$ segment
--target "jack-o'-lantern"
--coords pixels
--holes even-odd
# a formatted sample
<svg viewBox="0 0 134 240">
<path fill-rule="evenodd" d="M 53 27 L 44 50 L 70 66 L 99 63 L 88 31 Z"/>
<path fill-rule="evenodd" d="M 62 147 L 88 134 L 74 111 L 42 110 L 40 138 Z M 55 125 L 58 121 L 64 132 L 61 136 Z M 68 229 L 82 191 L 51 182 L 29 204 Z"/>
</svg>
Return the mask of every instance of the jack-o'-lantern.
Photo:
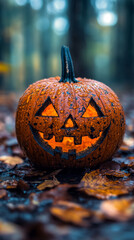
<svg viewBox="0 0 134 240">
<path fill-rule="evenodd" d="M 62 61 L 62 77 L 54 77 L 41 80 L 29 86 L 28 88 L 20 99 L 17 111 L 16 124 L 16 131 L 18 140 L 21 147 L 31 161 L 40 167 L 46 168 L 73 167 L 90 167 L 110 159 L 121 143 L 125 126 L 124 115 L 122 107 L 115 93 L 107 86 L 97 81 L 89 79 L 75 78 L 72 61 L 68 47 L 62 47 L 61 55 Z"/>
</svg>

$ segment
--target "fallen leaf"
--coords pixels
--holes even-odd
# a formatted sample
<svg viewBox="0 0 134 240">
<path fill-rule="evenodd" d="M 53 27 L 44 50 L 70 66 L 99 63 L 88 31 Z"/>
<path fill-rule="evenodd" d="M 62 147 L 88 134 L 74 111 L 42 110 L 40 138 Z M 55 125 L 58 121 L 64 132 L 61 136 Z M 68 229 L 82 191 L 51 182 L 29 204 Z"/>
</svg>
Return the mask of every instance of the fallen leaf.
<svg viewBox="0 0 134 240">
<path fill-rule="evenodd" d="M 23 181 L 25 180 L 20 179 L 18 182 L 17 187 L 19 189 L 22 191 L 28 190 L 30 187 L 27 182 Z"/>
<path fill-rule="evenodd" d="M 10 235 L 15 234 L 14 239 L 22 239 L 22 233 L 20 231 L 19 227 L 17 225 L 7 222 L 1 221 L 0 219 L 0 236 L 3 235 Z"/>
<path fill-rule="evenodd" d="M 8 147 L 12 147 L 18 145 L 18 142 L 16 138 L 14 137 L 11 138 L 5 141 L 5 145 Z"/>
<path fill-rule="evenodd" d="M 119 178 L 122 178 L 130 176 L 130 173 L 129 173 L 125 171 L 121 170 L 121 164 L 120 164 L 121 162 L 116 159 L 121 159 L 119 158 L 114 158 L 112 159 L 114 160 L 105 162 L 100 166 L 100 170 L 99 170 L 102 175 L 111 176 Z"/>
<path fill-rule="evenodd" d="M 130 167 L 128 168 L 134 167 L 134 159 L 132 158 L 126 157 L 128 158 L 116 158 L 113 160 L 121 164 L 121 167 Z"/>
<path fill-rule="evenodd" d="M 130 176 L 130 173 L 128 173 L 124 171 L 116 170 L 117 171 L 113 170 L 110 170 L 106 172 L 105 175 L 107 176 L 111 176 L 119 178 L 122 178 Z"/>
<path fill-rule="evenodd" d="M 41 178 L 42 180 L 42 178 L 46 173 L 47 172 L 43 170 L 43 171 L 35 169 L 31 169 L 31 167 L 29 164 L 27 168 L 25 171 L 24 178 L 28 180 L 32 178 L 32 179 L 36 178 L 34 179 Z"/>
<path fill-rule="evenodd" d="M 130 160 L 134 160 L 134 154 L 133 156 L 129 156 L 128 159 Z"/>
<path fill-rule="evenodd" d="M 120 148 L 121 151 L 124 152 L 129 152 L 129 146 L 125 145 L 121 145 Z"/>
<path fill-rule="evenodd" d="M 6 180 L 0 183 L 0 188 L 12 189 L 16 189 L 18 184 L 17 180 Z"/>
<path fill-rule="evenodd" d="M 108 199 L 108 198 L 117 196 L 121 195 L 126 194 L 131 190 L 133 189 L 133 185 L 131 180 L 129 185 L 129 181 L 125 180 L 123 182 L 122 178 L 121 180 L 111 180 L 106 177 L 106 175 L 103 175 L 101 171 L 98 169 L 88 173 L 86 173 L 82 179 L 79 185 L 79 190 L 84 192 L 90 196 L 92 196 L 96 197 L 100 199 Z"/>
<path fill-rule="evenodd" d="M 7 139 L 11 136 L 10 135 L 7 130 L 3 130 L 1 131 L 0 132 L 0 141 Z"/>
<path fill-rule="evenodd" d="M 7 195 L 7 191 L 3 189 L 0 189 L 0 199 L 5 198 Z"/>
<path fill-rule="evenodd" d="M 55 176 L 52 180 L 46 180 L 42 183 L 37 186 L 38 191 L 39 190 L 43 190 L 47 188 L 53 188 L 55 186 L 59 185 L 60 183 L 56 178 Z"/>
<path fill-rule="evenodd" d="M 56 186 L 56 187 L 46 191 L 40 193 L 34 194 L 36 193 L 31 193 L 29 196 L 29 197 L 31 204 L 39 205 L 40 203 L 41 202 L 47 199 L 52 199 L 54 203 L 55 203 L 61 200 L 71 200 L 72 198 L 68 191 L 72 188 L 76 186 L 77 185 L 65 184 L 60 184 Z"/>
<path fill-rule="evenodd" d="M 121 199 L 109 200 L 102 202 L 100 208 L 102 212 L 105 216 L 107 218 L 111 220 L 120 221 L 127 221 L 133 218 L 134 218 L 134 198 L 123 198 Z"/>
<path fill-rule="evenodd" d="M 49 179 L 50 177 L 54 177 L 63 170 L 59 169 L 57 170 L 55 170 L 51 172 L 43 177 L 41 178 L 46 180 Z"/>
<path fill-rule="evenodd" d="M 10 170 L 14 168 L 14 166 L 5 164 L 5 163 L 0 161 L 0 173 L 8 172 Z"/>
<path fill-rule="evenodd" d="M 69 223 L 71 223 L 80 226 L 88 226 L 89 224 L 89 217 L 90 219 L 92 215 L 92 211 L 84 208 L 82 207 L 78 204 L 71 202 L 64 201 L 60 201 L 55 205 L 50 208 L 50 210 L 51 214 L 56 217 L 62 221 Z M 88 217 L 88 221 L 87 219 Z"/>
<path fill-rule="evenodd" d="M 30 204 L 29 205 L 23 204 L 18 204 L 8 203 L 7 206 L 10 211 L 14 211 L 25 212 L 27 211 L 30 212 L 36 209 L 34 208 L 37 206 Z"/>
<path fill-rule="evenodd" d="M 134 138 L 129 136 L 125 136 L 127 137 L 124 137 L 123 143 L 127 146 L 134 146 Z"/>
<path fill-rule="evenodd" d="M 12 154 L 20 157 L 20 158 L 24 158 L 25 157 L 23 152 L 20 148 L 19 146 L 16 146 L 12 147 Z"/>
<path fill-rule="evenodd" d="M 114 161 L 114 157 L 111 162 L 111 160 L 109 161 L 107 161 L 101 164 L 100 169 L 103 170 L 107 171 L 111 170 L 118 171 L 120 170 L 120 164 L 118 162 Z"/>
<path fill-rule="evenodd" d="M 16 157 L 15 155 L 15 157 L 9 156 L 0 156 L 0 161 L 4 162 L 6 164 L 13 165 L 22 164 L 23 162 L 23 161 L 20 157 Z"/>
</svg>

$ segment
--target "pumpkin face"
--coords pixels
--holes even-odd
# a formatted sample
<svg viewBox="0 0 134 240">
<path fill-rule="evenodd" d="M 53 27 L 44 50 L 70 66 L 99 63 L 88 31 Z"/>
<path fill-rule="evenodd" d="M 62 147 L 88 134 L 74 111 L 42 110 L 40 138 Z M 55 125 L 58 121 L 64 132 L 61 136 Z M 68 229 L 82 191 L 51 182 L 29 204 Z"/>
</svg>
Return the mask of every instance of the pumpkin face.
<svg viewBox="0 0 134 240">
<path fill-rule="evenodd" d="M 45 102 L 37 112 L 30 123 L 30 127 L 34 138 L 37 142 L 44 150 L 53 155 L 56 151 L 60 152 L 61 156 L 67 159 L 69 158 L 69 153 L 73 152 L 76 158 L 77 159 L 86 156 L 90 152 L 96 149 L 100 143 L 102 143 L 108 132 L 110 126 L 110 122 L 107 118 L 102 112 L 95 102 L 91 96 L 89 103 L 83 99 L 78 99 L 81 103 L 83 100 L 83 108 L 79 108 L 77 105 L 77 102 L 74 102 L 73 107 L 75 110 L 73 115 L 69 112 L 72 112 L 72 109 L 68 101 L 69 109 L 61 110 L 60 112 L 56 109 L 51 100 L 49 96 Z M 88 104 L 84 109 L 84 105 Z M 95 130 L 95 125 L 98 126 Z M 69 93 L 70 88 L 67 92 Z"/>
<path fill-rule="evenodd" d="M 37 165 L 43 167 L 52 167 L 56 168 L 61 167 L 87 167 L 95 165 L 110 158 L 120 145 L 124 131 L 124 116 L 122 108 L 116 95 L 109 87 L 99 82 L 93 80 L 77 78 L 76 80 L 74 77 L 73 68 L 68 48 L 64 47 L 62 50 L 62 78 L 58 77 L 41 80 L 31 85 L 25 92 L 20 100 L 17 112 L 16 125 L 16 130 L 19 143 L 22 148 L 29 158 Z"/>
</svg>

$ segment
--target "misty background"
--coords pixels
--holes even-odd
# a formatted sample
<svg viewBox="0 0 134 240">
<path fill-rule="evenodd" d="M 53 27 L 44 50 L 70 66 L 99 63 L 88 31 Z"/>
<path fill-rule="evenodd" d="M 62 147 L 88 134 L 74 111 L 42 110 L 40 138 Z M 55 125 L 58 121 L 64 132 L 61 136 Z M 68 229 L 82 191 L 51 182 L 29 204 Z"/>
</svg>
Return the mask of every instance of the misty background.
<svg viewBox="0 0 134 240">
<path fill-rule="evenodd" d="M 32 83 L 40 79 L 47 78 L 53 76 L 61 75 L 61 63 L 60 54 L 62 45 L 69 46 L 74 65 L 75 72 L 75 76 L 90 78 L 98 80 L 108 85 L 118 92 L 121 91 L 134 89 L 134 4 L 134 0 L 58 0 L 0 0 L 0 89 L 3 91 L 10 91 L 19 92 L 23 91 Z"/>
</svg>

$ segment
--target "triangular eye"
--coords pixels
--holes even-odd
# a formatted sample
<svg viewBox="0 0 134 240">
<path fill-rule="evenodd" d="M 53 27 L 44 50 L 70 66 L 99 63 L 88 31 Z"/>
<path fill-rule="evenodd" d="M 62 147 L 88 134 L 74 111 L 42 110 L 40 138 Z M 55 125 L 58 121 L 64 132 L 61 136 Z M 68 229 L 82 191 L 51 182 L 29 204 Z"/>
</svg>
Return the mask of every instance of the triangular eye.
<svg viewBox="0 0 134 240">
<path fill-rule="evenodd" d="M 44 116 L 58 116 L 58 115 L 52 104 L 52 103 L 48 105 L 43 111 L 41 115 Z"/>
<path fill-rule="evenodd" d="M 51 101 L 50 97 L 47 98 L 47 99 L 40 109 L 37 111 L 36 116 L 40 116 L 53 117 L 57 117 L 58 115 L 58 114 L 55 109 Z"/>
<path fill-rule="evenodd" d="M 95 101 L 93 99 L 92 97 L 87 108 L 82 116 L 82 117 L 86 118 L 89 117 L 87 118 L 92 117 L 100 117 L 104 116 L 104 115 L 100 109 L 97 105 Z"/>
</svg>

